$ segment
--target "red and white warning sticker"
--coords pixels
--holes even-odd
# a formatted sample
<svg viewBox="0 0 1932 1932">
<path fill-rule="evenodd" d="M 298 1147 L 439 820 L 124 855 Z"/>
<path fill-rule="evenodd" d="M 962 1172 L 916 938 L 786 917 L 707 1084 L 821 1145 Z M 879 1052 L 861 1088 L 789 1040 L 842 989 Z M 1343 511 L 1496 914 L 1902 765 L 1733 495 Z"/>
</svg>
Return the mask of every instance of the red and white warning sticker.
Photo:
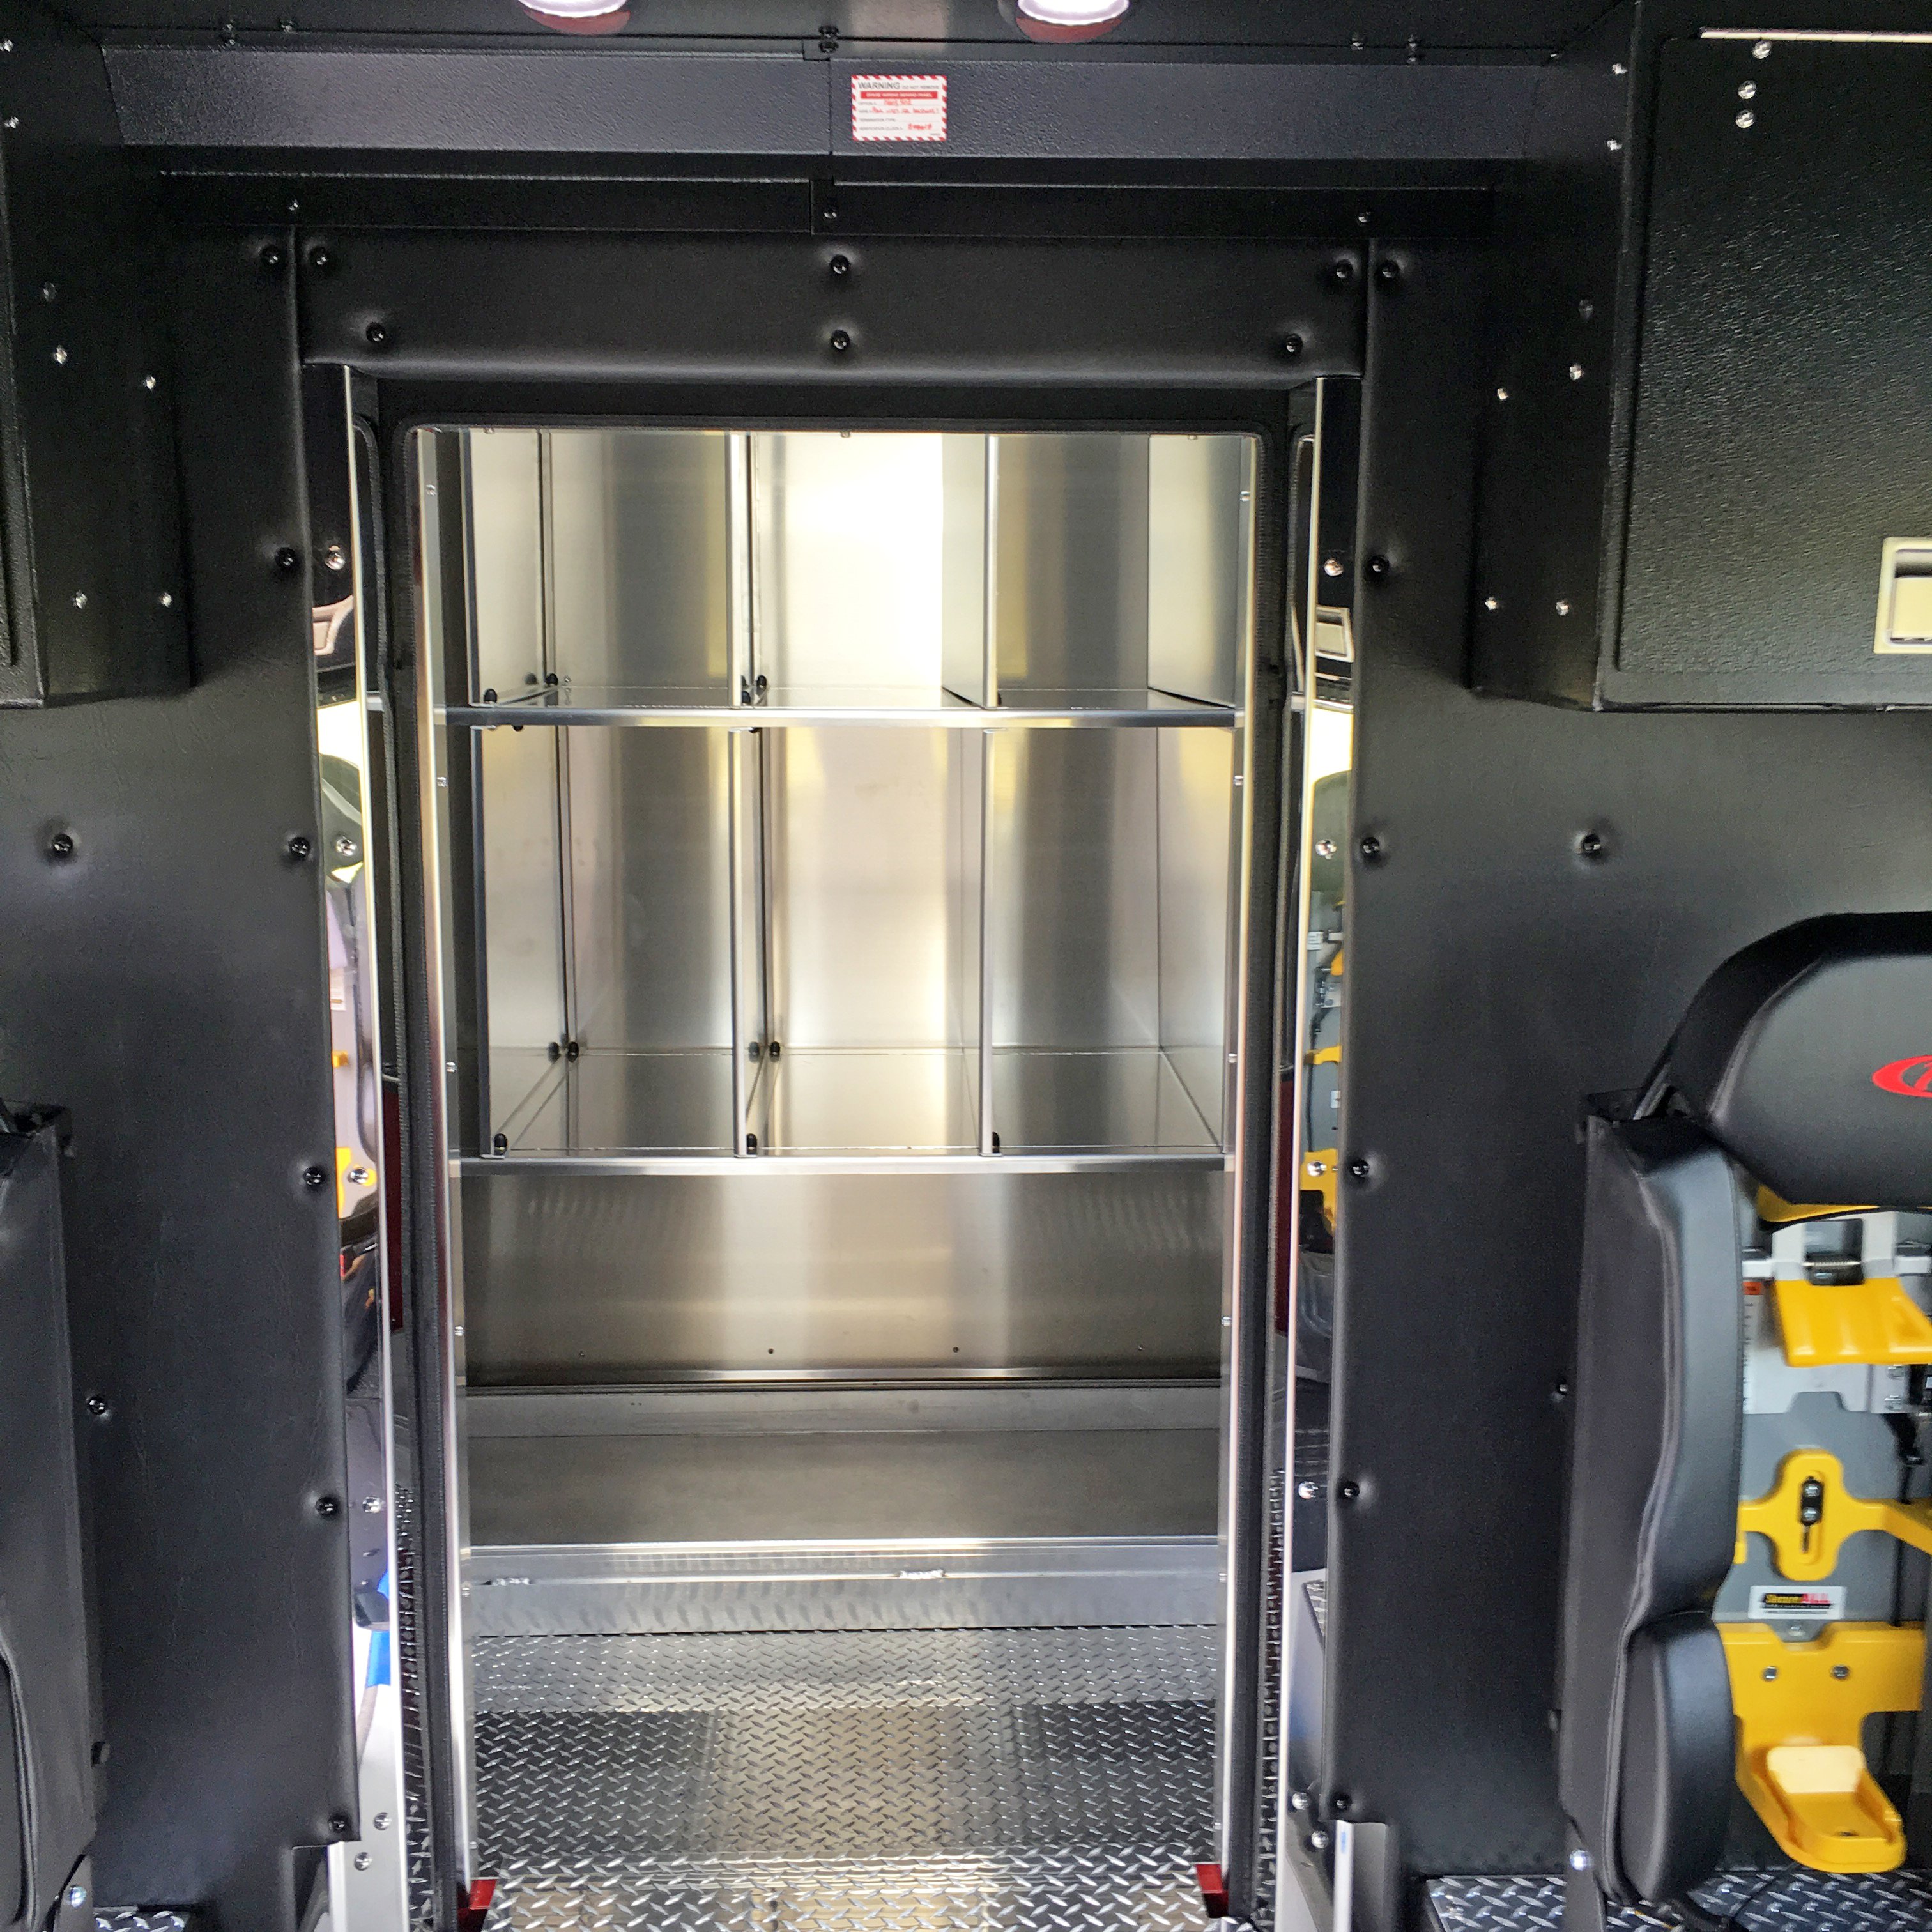
<svg viewBox="0 0 1932 1932">
<path fill-rule="evenodd" d="M 855 141 L 944 142 L 947 134 L 947 80 L 944 75 L 854 75 L 851 80 L 852 138 Z"/>
</svg>

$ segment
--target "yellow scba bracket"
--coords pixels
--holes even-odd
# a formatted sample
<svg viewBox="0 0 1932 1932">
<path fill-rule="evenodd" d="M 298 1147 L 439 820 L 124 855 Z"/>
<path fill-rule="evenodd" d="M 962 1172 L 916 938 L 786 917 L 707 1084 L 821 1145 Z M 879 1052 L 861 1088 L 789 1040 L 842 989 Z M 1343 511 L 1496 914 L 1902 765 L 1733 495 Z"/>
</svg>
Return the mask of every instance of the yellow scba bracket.
<svg viewBox="0 0 1932 1932">
<path fill-rule="evenodd" d="M 1760 1185 L 1756 1196 L 1756 1209 L 1760 1220 L 1768 1225 L 1782 1226 L 1803 1220 L 1838 1217 L 1873 1211 L 1870 1205 L 1837 1205 L 1819 1204 L 1794 1204 L 1785 1201 L 1769 1188 Z"/>
<path fill-rule="evenodd" d="M 1889 1534 L 1916 1549 L 1932 1555 L 1932 1502 L 1899 1502 L 1853 1496 L 1845 1489 L 1842 1466 L 1836 1457 L 1822 1450 L 1803 1450 L 1789 1454 L 1780 1464 L 1776 1484 L 1766 1496 L 1740 1504 L 1735 1561 L 1745 1561 L 1747 1534 L 1761 1534 L 1772 1543 L 1780 1574 L 1792 1581 L 1817 1581 L 1834 1572 L 1842 1544 L 1852 1534 L 1868 1530 Z"/>
<path fill-rule="evenodd" d="M 1926 1638 L 1923 1625 L 1840 1623 L 1816 1641 L 1790 1646 L 1761 1623 L 1721 1624 L 1737 1724 L 1737 1784 L 1781 1848 L 1802 1864 L 1836 1874 L 1895 1870 L 1904 1861 L 1904 1832 L 1898 1814 L 1870 1773 L 1860 1742 L 1864 1720 L 1876 1712 L 1918 1710 L 1923 1685 Z"/>
<path fill-rule="evenodd" d="M 1907 1293 L 1898 1277 L 1878 1277 L 1855 1284 L 1826 1284 L 1780 1280 L 1774 1286 L 1786 1360 L 1794 1367 L 1932 1364 L 1932 1322 Z"/>
</svg>

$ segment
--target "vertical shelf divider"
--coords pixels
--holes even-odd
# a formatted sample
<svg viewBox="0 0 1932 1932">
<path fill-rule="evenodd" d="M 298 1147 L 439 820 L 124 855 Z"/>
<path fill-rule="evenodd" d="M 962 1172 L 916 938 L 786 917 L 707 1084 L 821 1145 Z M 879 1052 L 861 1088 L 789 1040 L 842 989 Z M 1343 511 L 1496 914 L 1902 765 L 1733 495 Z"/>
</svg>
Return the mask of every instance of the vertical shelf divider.
<svg viewBox="0 0 1932 1932">
<path fill-rule="evenodd" d="M 749 1076 L 749 1018 L 745 981 L 748 950 L 758 938 L 746 931 L 746 732 L 735 727 L 727 732 L 728 914 L 732 1110 L 734 1155 L 748 1158 L 752 1082 Z M 736 705 L 748 701 L 752 675 L 754 589 L 752 584 L 751 437 L 740 432 L 729 436 L 728 450 L 727 518 L 730 580 L 728 612 L 729 703 Z"/>
<path fill-rule="evenodd" d="M 994 834 L 996 734 L 989 729 L 981 733 L 980 892 L 979 1153 L 989 1157 L 998 1150 L 998 1135 L 994 1117 L 992 872 Z M 999 439 L 989 434 L 986 440 L 983 555 L 982 702 L 989 710 L 998 705 L 998 651 Z"/>
</svg>

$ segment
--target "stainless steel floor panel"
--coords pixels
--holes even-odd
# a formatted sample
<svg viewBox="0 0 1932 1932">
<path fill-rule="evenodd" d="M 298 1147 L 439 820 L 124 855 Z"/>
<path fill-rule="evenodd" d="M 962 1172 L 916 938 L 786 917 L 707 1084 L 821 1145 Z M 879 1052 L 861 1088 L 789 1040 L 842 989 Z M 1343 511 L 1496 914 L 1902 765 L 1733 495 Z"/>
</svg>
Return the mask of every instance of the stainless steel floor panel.
<svg viewBox="0 0 1932 1932">
<path fill-rule="evenodd" d="M 1738 1932 L 1922 1932 L 1932 1921 L 1932 1874 L 1912 1871 L 1841 1878 L 1792 1866 L 1772 1872 L 1760 1869 L 1727 1872 L 1694 1894 L 1707 1910 L 1722 1916 L 1737 1912 Z M 1431 1904 L 1444 1932 L 1562 1932 L 1563 1882 L 1556 1876 L 1458 1876 L 1436 1880 L 1429 1887 Z M 1622 1907 L 1611 1916 L 1611 1932 L 1680 1932 L 1679 1922 L 1659 1910 Z"/>
<path fill-rule="evenodd" d="M 1093 1932 L 1198 1926 L 1201 1910 L 1190 1869 L 1210 1842 L 1216 1632 L 1192 1628 L 770 1633 L 481 1639 L 475 1644 L 480 1869 L 504 1880 L 500 1908 L 508 1927 L 824 1928 L 828 1932 L 1076 1926 Z"/>
</svg>

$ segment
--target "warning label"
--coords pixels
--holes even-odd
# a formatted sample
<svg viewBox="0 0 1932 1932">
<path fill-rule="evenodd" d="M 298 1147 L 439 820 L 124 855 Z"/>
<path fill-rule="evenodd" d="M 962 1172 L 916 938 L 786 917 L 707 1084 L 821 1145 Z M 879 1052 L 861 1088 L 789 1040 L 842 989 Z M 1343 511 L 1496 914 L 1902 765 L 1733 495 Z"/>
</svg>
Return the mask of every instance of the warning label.
<svg viewBox="0 0 1932 1932">
<path fill-rule="evenodd" d="M 944 75 L 855 75 L 851 80 L 852 138 L 855 141 L 944 142 L 947 134 L 947 82 Z"/>
</svg>

